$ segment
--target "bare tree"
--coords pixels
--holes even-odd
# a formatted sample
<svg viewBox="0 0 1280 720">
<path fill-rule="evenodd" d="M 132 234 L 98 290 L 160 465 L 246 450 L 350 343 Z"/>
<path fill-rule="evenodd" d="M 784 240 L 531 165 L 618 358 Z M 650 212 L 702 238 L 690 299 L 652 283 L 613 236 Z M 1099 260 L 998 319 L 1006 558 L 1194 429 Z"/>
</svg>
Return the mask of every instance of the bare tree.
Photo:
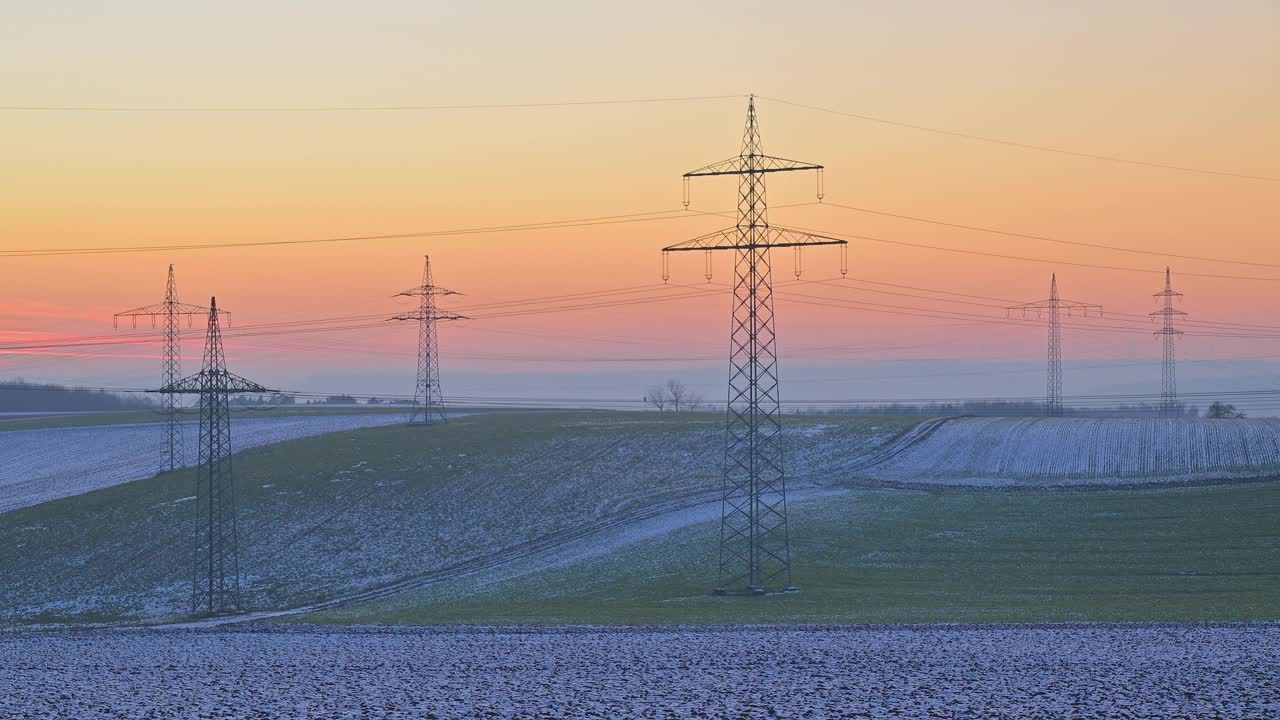
<svg viewBox="0 0 1280 720">
<path fill-rule="evenodd" d="M 1217 419 L 1242 419 L 1246 417 L 1245 413 L 1237 409 L 1234 405 L 1218 401 L 1214 401 L 1210 406 L 1206 417 Z"/>
<path fill-rule="evenodd" d="M 674 412 L 679 412 L 682 406 L 686 404 L 690 392 L 687 387 L 683 383 L 676 379 L 672 378 L 667 380 L 663 388 Z"/>
<path fill-rule="evenodd" d="M 656 385 L 649 388 L 644 399 L 647 404 L 652 406 L 660 412 L 664 411 L 668 401 L 667 391 L 665 387 L 660 385 Z"/>
<path fill-rule="evenodd" d="M 689 392 L 684 400 L 687 410 L 691 412 L 701 409 L 704 404 L 704 400 L 702 396 L 695 392 Z"/>
</svg>

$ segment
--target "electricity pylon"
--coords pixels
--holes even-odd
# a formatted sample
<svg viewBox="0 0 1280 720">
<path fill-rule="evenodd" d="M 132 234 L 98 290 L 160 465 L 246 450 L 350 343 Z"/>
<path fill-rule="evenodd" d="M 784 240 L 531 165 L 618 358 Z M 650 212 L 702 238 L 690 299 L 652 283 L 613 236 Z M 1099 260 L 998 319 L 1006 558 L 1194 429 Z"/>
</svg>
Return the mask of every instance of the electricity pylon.
<svg viewBox="0 0 1280 720">
<path fill-rule="evenodd" d="M 842 240 L 768 225 L 765 177 L 768 173 L 822 169 L 821 165 L 773 157 L 762 152 L 753 96 L 750 100 L 740 155 L 684 174 L 685 178 L 736 174 L 740 178 L 737 223 L 732 227 L 664 248 L 664 263 L 670 252 L 732 250 L 735 255 L 735 278 L 732 306 L 730 364 L 722 490 L 722 511 L 717 594 L 740 593 L 760 594 L 779 589 L 795 591 L 791 584 L 782 433 L 770 261 L 771 248 L 848 244 Z"/>
<path fill-rule="evenodd" d="M 162 386 L 168 386 L 178 381 L 181 376 L 181 328 L 180 319 L 185 316 L 190 327 L 193 316 L 207 314 L 208 308 L 179 302 L 177 298 L 174 265 L 169 264 L 165 298 L 162 303 L 145 306 L 117 313 L 113 317 L 113 326 L 117 328 L 121 318 L 130 318 L 133 328 L 137 327 L 138 318 L 150 318 L 151 326 L 155 328 L 157 317 L 161 319 L 164 334 Z M 162 429 L 160 452 L 160 472 L 172 471 L 185 465 L 182 427 L 179 421 L 179 404 L 177 395 L 167 394 L 162 397 L 162 411 L 165 417 Z"/>
<path fill-rule="evenodd" d="M 1163 302 L 1163 307 L 1150 313 L 1152 318 L 1162 317 L 1162 327 L 1152 333 L 1162 337 L 1163 355 L 1160 413 L 1164 415 L 1173 415 L 1177 408 L 1177 397 L 1175 355 L 1175 339 L 1184 333 L 1174 327 L 1174 319 L 1184 317 L 1188 314 L 1173 307 L 1174 299 L 1181 301 L 1184 294 L 1171 290 L 1171 270 L 1167 267 L 1163 292 L 1153 293 L 1153 298 Z"/>
<path fill-rule="evenodd" d="M 435 326 L 436 321 L 444 321 L 466 319 L 463 315 L 438 310 L 436 303 L 437 296 L 457 295 L 461 293 L 434 286 L 429 256 L 425 256 L 422 282 L 420 286 L 401 292 L 397 296 L 419 297 L 419 309 L 414 312 L 395 315 L 388 320 L 419 322 L 418 362 L 414 399 L 409 421 L 409 425 L 430 425 L 437 419 L 446 423 L 443 398 L 439 380 L 439 357 Z"/>
<path fill-rule="evenodd" d="M 1038 319 L 1048 314 L 1048 358 L 1045 407 L 1047 416 L 1060 416 L 1063 412 L 1061 327 L 1061 316 L 1064 312 L 1069 316 L 1076 314 L 1087 317 L 1096 311 L 1098 317 L 1102 317 L 1103 309 L 1101 305 L 1062 300 L 1059 295 L 1055 272 L 1051 279 L 1051 288 L 1049 300 L 1014 305 L 1006 309 L 1006 314 L 1018 311 L 1025 318 L 1032 311 Z"/>
<path fill-rule="evenodd" d="M 274 392 L 226 370 L 216 298 L 211 298 L 202 368 L 199 373 L 166 385 L 157 391 L 165 395 L 199 394 L 200 416 L 199 463 L 197 468 L 196 507 L 196 526 L 194 535 L 191 610 L 193 614 L 219 614 L 243 610 L 238 559 L 238 536 L 234 485 L 232 473 L 229 398 L 231 393 L 265 393 Z"/>
</svg>

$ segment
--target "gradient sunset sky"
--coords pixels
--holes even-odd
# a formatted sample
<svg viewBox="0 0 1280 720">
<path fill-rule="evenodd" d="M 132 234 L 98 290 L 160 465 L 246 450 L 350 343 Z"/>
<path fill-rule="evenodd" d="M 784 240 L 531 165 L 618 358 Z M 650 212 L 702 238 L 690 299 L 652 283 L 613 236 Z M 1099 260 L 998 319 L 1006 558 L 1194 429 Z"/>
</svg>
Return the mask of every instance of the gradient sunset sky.
<svg viewBox="0 0 1280 720">
<path fill-rule="evenodd" d="M 391 295 L 415 284 L 429 252 L 438 284 L 464 292 L 449 305 L 479 318 L 441 328 L 446 395 L 631 397 L 668 376 L 684 377 L 712 398 L 723 397 L 729 297 L 661 285 L 661 247 L 731 224 L 731 219 L 681 211 L 681 173 L 738 153 L 747 95 L 755 92 L 766 152 L 825 165 L 825 203 L 816 205 L 811 175 L 770 177 L 771 222 L 821 231 L 1048 261 L 1019 260 L 851 239 L 848 280 L 839 283 L 838 252 L 807 252 L 804 280 L 777 288 L 779 334 L 787 398 L 1037 395 L 1043 388 L 1044 329 L 1035 323 L 1000 323 L 1003 305 L 1045 298 L 1054 271 L 1065 297 L 1104 305 L 1108 319 L 1073 320 L 1066 331 L 1067 392 L 1159 392 L 1159 348 L 1145 317 L 1170 265 L 1190 320 L 1239 324 L 1191 327 L 1179 347 L 1189 390 L 1278 387 L 1271 368 L 1280 355 L 1280 181 L 1280 4 L 1273 2 L 1027 3 L 1023 2 L 605 3 L 232 2 L 4 3 L 0 13 L 0 189 L 0 377 L 148 388 L 158 377 L 158 345 L 4 350 L 53 338 L 109 335 L 112 312 L 161 301 L 167 264 L 175 263 L 182 300 L 205 305 L 212 294 L 233 314 L 227 349 L 233 371 L 279 388 L 366 393 L 410 393 L 416 333 L 407 323 L 313 334 L 236 336 L 235 327 L 321 318 L 391 314 L 409 307 Z M 32 256 L 50 249 L 271 241 L 443 231 L 672 210 L 664 219 L 526 231 L 231 249 Z M 655 103 L 419 111 L 62 111 L 14 108 L 264 108 L 485 105 L 728 96 Z M 625 288 L 651 302 L 517 316 L 523 299 Z M 799 107 L 780 100 L 931 128 L 1125 159 L 1229 173 L 1219 175 L 1104 161 L 981 141 Z M 841 208 L 836 205 L 1162 254 L 1150 255 L 978 232 Z M 695 181 L 692 208 L 706 213 L 733 209 L 736 187 L 730 178 Z M 674 257 L 671 283 L 701 285 L 702 257 Z M 790 252 L 775 256 L 775 282 L 793 280 Z M 186 370 L 197 370 L 200 330 L 186 338 Z M 721 256 L 712 281 L 730 281 L 730 257 Z M 1245 261 L 1254 265 L 1179 258 L 1176 254 Z"/>
</svg>

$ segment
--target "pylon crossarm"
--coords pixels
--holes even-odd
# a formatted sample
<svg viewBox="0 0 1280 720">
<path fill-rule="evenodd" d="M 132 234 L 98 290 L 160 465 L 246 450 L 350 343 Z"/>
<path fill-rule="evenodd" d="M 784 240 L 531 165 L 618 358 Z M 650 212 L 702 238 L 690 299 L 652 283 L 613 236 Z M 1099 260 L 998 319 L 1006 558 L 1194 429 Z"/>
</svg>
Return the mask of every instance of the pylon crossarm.
<svg viewBox="0 0 1280 720">
<path fill-rule="evenodd" d="M 430 313 L 430 319 L 443 321 L 454 320 L 463 320 L 472 319 L 466 316 L 460 314 L 438 311 Z M 424 319 L 420 312 L 399 314 L 386 319 L 389 321 L 420 321 Z"/>
<path fill-rule="evenodd" d="M 762 248 L 840 245 L 848 245 L 846 240 L 804 232 L 775 226 L 758 229 L 756 242 L 743 242 L 743 232 L 737 227 L 720 230 L 663 248 L 663 252 L 675 252 L 705 250 L 745 250 Z"/>
<path fill-rule="evenodd" d="M 209 392 L 230 394 L 243 393 L 272 393 L 278 391 L 267 388 L 228 371 L 212 372 L 203 371 L 151 392 L 170 394 L 196 394 Z"/>
<path fill-rule="evenodd" d="M 392 297 L 418 297 L 423 296 L 429 293 L 436 296 L 457 295 L 463 295 L 463 293 L 435 286 L 429 286 L 425 287 L 415 287 L 396 294 Z"/>
<path fill-rule="evenodd" d="M 198 373 L 169 384 L 158 389 L 149 391 L 152 392 L 166 394 L 193 394 L 202 392 L 203 373 Z"/>
<path fill-rule="evenodd" d="M 113 314 L 115 318 L 138 316 L 165 315 L 171 311 L 168 303 L 157 303 L 120 312 Z M 173 303 L 172 310 L 174 314 L 185 315 L 207 315 L 210 308 L 184 303 Z M 220 310 L 219 314 L 225 317 L 229 317 L 229 312 Z"/>
<path fill-rule="evenodd" d="M 809 170 L 823 170 L 822 165 L 760 154 L 754 155 L 740 155 L 685 173 L 684 177 L 696 177 L 726 175 L 737 175 Z"/>
<path fill-rule="evenodd" d="M 210 390 L 217 392 L 233 394 L 238 393 L 273 393 L 278 391 L 266 387 L 225 370 L 212 377 L 213 382 Z"/>
</svg>

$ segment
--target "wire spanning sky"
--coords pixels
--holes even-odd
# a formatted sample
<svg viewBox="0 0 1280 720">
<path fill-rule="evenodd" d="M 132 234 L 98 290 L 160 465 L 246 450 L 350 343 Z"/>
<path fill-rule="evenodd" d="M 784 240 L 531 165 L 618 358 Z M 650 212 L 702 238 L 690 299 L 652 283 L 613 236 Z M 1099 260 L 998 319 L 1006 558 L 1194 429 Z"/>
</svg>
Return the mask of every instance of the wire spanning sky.
<svg viewBox="0 0 1280 720">
<path fill-rule="evenodd" d="M 412 376 L 413 329 L 372 319 L 404 309 L 390 296 L 416 282 L 424 253 L 431 253 L 438 284 L 467 293 L 456 302 L 488 317 L 442 329 L 446 389 L 473 396 L 504 382 L 502 393 L 553 395 L 588 381 L 612 397 L 676 373 L 719 395 L 729 302 L 723 294 L 666 288 L 641 295 L 683 295 L 652 302 L 559 302 L 554 312 L 522 313 L 520 300 L 659 284 L 661 247 L 728 224 L 735 190 L 730 180 L 694 184 L 692 213 L 681 211 L 681 173 L 737 153 L 747 93 L 756 92 L 766 152 L 825 165 L 826 203 L 817 205 L 811 179 L 770 178 L 771 221 L 850 238 L 850 276 L 869 282 L 779 288 L 777 315 L 789 397 L 823 395 L 825 377 L 861 378 L 836 393 L 872 396 L 994 394 L 1035 395 L 1045 339 L 1036 322 L 987 322 L 1002 311 L 960 303 L 971 295 L 1016 302 L 1042 299 L 1056 270 L 1064 297 L 1104 305 L 1108 319 L 1067 324 L 1067 391 L 1141 391 L 1143 361 L 1160 352 L 1141 322 L 1169 264 L 1192 322 L 1179 348 L 1193 386 L 1249 376 L 1262 383 L 1280 350 L 1270 298 L 1280 287 L 1280 92 L 1280 8 L 1272 2 L 1079 4 L 975 3 L 651 3 L 625 10 L 611 4 L 257 3 L 27 4 L 6 9 L 0 29 L 0 108 L 85 108 L 80 110 L 0 110 L 0 346 L 106 334 L 112 312 L 161 300 L 166 266 L 175 263 L 182 300 L 203 303 L 213 294 L 234 314 L 228 352 L 244 375 L 391 394 Z M 0 351 L 0 375 L 137 385 L 157 373 L 156 348 L 143 344 Z M 366 318 L 318 332 L 235 336 L 235 327 L 348 316 Z M 839 277 L 835 251 L 806 254 L 804 280 Z M 702 258 L 674 261 L 673 283 L 700 284 Z M 159 252 L 40 253 L 168 245 Z M 790 254 L 778 255 L 777 281 L 793 279 Z M 722 257 L 712 280 L 727 283 L 730 269 Z"/>
</svg>

